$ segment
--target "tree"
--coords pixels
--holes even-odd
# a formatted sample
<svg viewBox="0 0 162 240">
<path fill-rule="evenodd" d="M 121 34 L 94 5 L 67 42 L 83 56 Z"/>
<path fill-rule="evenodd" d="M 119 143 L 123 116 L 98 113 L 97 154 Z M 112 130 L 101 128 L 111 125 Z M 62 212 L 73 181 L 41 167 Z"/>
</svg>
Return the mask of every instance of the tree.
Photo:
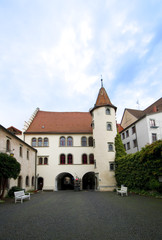
<svg viewBox="0 0 162 240">
<path fill-rule="evenodd" d="M 13 157 L 8 155 L 9 154 L 4 153 L 0 153 L 0 180 L 1 184 L 0 185 L 0 199 L 2 199 L 4 195 L 4 193 L 6 186 L 8 178 L 12 178 L 16 179 L 20 173 L 21 167 L 20 163 Z"/>
<path fill-rule="evenodd" d="M 122 142 L 121 137 L 119 133 L 118 132 L 115 138 L 115 151 L 116 149 L 115 159 L 116 161 L 121 157 L 128 155 L 127 154 L 125 150 L 124 146 Z"/>
</svg>

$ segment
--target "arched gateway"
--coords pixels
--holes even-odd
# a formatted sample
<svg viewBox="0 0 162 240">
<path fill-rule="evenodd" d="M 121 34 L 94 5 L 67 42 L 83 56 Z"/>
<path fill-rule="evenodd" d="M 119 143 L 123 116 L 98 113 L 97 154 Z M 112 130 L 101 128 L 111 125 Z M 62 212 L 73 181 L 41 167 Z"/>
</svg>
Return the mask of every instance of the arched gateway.
<svg viewBox="0 0 162 240">
<path fill-rule="evenodd" d="M 57 190 L 73 190 L 74 188 L 74 178 L 70 173 L 64 172 L 62 173 L 60 173 L 56 178 L 56 182 Z"/>
<path fill-rule="evenodd" d="M 84 190 L 94 190 L 95 188 L 95 173 L 93 172 L 89 172 L 85 174 L 82 179 L 83 187 Z"/>
</svg>

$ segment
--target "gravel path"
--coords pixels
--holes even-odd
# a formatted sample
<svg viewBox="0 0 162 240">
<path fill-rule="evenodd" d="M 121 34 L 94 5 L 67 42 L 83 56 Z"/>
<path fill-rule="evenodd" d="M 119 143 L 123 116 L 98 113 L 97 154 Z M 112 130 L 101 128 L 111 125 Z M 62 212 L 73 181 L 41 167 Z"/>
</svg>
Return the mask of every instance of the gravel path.
<svg viewBox="0 0 162 240">
<path fill-rule="evenodd" d="M 30 201 L 25 201 L 23 204 L 19 203 L 14 204 L 13 200 L 3 204 L 0 204 L 0 240 L 82 240 L 156 240 L 162 240 L 162 199 L 157 199 L 132 195 L 125 197 L 119 196 L 112 192 L 89 192 L 59 191 L 57 192 L 43 192 L 32 195 Z"/>
</svg>

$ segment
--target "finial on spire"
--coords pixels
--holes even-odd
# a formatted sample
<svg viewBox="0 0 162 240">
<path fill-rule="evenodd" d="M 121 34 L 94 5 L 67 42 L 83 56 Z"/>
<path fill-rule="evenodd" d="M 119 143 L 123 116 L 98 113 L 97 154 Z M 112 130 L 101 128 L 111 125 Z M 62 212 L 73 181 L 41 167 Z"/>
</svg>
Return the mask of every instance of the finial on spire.
<svg viewBox="0 0 162 240">
<path fill-rule="evenodd" d="M 103 83 L 102 74 L 101 77 L 101 89 L 103 87 Z"/>
</svg>

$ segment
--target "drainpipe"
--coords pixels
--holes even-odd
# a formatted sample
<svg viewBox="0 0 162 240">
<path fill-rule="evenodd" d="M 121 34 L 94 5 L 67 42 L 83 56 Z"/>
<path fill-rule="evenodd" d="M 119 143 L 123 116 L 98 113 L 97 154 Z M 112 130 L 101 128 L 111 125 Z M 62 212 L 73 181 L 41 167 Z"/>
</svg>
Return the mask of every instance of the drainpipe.
<svg viewBox="0 0 162 240">
<path fill-rule="evenodd" d="M 35 153 L 35 183 L 34 190 L 37 190 L 37 150 Z"/>
</svg>

